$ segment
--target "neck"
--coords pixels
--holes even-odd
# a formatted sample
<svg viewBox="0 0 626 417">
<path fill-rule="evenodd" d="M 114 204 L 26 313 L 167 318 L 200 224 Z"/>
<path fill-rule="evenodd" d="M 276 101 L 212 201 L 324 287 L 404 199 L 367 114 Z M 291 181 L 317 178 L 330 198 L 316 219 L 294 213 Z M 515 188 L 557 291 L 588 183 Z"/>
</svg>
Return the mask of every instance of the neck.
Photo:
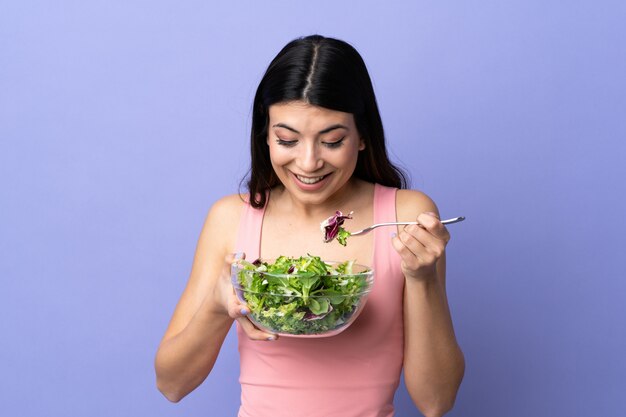
<svg viewBox="0 0 626 417">
<path fill-rule="evenodd" d="M 349 212 L 355 208 L 357 197 L 362 192 L 363 186 L 362 181 L 353 178 L 339 190 L 321 203 L 317 204 L 311 204 L 297 198 L 281 186 L 272 190 L 272 195 L 270 199 L 272 205 L 276 204 L 280 205 L 281 209 L 290 213 L 302 219 L 312 219 L 320 222 L 332 215 L 338 210 L 345 212 Z"/>
</svg>

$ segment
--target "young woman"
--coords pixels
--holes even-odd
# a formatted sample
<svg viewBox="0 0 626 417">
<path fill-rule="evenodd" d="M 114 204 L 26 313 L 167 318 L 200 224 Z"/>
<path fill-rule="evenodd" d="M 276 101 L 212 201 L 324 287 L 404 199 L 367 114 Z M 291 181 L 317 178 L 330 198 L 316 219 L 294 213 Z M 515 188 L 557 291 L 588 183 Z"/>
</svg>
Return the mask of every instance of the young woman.
<svg viewBox="0 0 626 417">
<path fill-rule="evenodd" d="M 241 367 L 242 402 L 239 417 L 319 416 L 393 417 L 393 398 L 402 371 L 413 402 L 425 416 L 440 416 L 452 408 L 464 371 L 464 359 L 454 335 L 445 289 L 445 249 L 450 234 L 440 222 L 434 202 L 422 192 L 407 190 L 404 175 L 388 160 L 383 129 L 372 85 L 364 62 L 356 50 L 343 41 L 315 35 L 294 40 L 284 47 L 271 63 L 258 87 L 254 102 L 251 141 L 251 168 L 247 194 L 223 197 L 212 206 L 200 236 L 191 275 L 156 355 L 157 386 L 170 401 L 178 401 L 202 383 L 210 372 L 233 321 L 237 322 Z M 352 260 L 374 267 L 376 282 L 363 312 L 351 327 L 336 336 L 315 339 L 281 337 L 258 330 L 246 317 L 247 309 L 234 295 L 229 276 L 234 253 L 244 253 L 249 260 L 313 254 L 325 259 Z M 337 211 L 355 213 L 348 227 L 358 230 L 383 221 L 418 221 L 422 227 L 408 226 L 398 229 L 380 228 L 362 237 L 351 238 L 346 248 L 335 242 L 323 243 L 319 223 Z"/>
</svg>

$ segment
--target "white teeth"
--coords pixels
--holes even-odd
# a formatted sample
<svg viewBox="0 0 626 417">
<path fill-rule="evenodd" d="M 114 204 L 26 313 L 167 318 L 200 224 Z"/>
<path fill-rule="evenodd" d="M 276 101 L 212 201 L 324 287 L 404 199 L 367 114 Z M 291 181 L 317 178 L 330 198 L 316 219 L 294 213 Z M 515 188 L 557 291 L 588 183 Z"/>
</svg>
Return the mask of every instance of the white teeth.
<svg viewBox="0 0 626 417">
<path fill-rule="evenodd" d="M 322 180 L 325 176 L 315 177 L 305 177 L 298 175 L 295 176 L 302 182 L 306 184 L 313 184 L 318 182 Z"/>
</svg>

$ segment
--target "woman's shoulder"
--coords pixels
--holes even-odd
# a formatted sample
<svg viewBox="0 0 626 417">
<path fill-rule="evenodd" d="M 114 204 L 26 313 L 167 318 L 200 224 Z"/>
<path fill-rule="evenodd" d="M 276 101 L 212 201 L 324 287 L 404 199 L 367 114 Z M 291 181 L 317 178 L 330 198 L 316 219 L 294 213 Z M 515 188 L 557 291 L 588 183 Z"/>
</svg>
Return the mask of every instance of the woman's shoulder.
<svg viewBox="0 0 626 417">
<path fill-rule="evenodd" d="M 244 206 L 248 204 L 248 194 L 232 194 L 220 198 L 214 202 L 209 211 L 208 216 L 209 219 L 214 218 L 220 219 L 220 223 L 231 223 L 225 220 L 230 220 L 239 219 Z"/>
<path fill-rule="evenodd" d="M 396 195 L 396 209 L 398 221 L 414 221 L 417 215 L 424 212 L 432 212 L 439 215 L 438 209 L 434 201 L 425 193 L 417 190 L 405 189 L 398 189 Z"/>
<path fill-rule="evenodd" d="M 240 194 L 235 194 L 222 197 L 213 203 L 207 214 L 203 234 L 209 238 L 213 238 L 218 235 L 222 241 L 228 245 L 234 243 L 242 211 L 247 204 L 247 196 Z"/>
<path fill-rule="evenodd" d="M 239 223 L 243 208 L 247 205 L 247 196 L 242 194 L 235 194 L 222 197 L 215 201 L 209 209 L 201 232 L 199 246 L 201 254 L 216 253 L 216 259 L 223 259 L 226 253 L 232 252 L 235 244 L 239 227 Z"/>
</svg>

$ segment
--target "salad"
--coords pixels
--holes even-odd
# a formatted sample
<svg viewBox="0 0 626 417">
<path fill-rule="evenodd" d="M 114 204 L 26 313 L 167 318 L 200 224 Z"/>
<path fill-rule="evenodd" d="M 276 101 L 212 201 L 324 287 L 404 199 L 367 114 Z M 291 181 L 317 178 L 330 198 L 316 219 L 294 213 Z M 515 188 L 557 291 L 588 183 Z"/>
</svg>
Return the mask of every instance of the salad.
<svg viewBox="0 0 626 417">
<path fill-rule="evenodd" d="M 320 334 L 337 329 L 349 323 L 352 316 L 363 304 L 372 282 L 372 271 L 368 269 L 354 273 L 355 265 L 353 260 L 334 264 L 323 262 L 320 257 L 308 255 L 297 258 L 281 256 L 271 263 L 260 260 L 252 262 L 241 260 L 233 277 L 233 283 L 239 298 L 246 302 L 250 310 L 250 318 L 258 327 L 281 334 L 302 335 Z"/>
<path fill-rule="evenodd" d="M 324 235 L 323 239 L 325 243 L 331 242 L 335 237 L 342 246 L 346 246 L 346 240 L 349 235 L 350 237 L 350 232 L 344 229 L 342 225 L 346 219 L 352 219 L 353 210 L 345 216 L 341 211 L 336 211 L 335 215 L 331 216 L 320 224 L 320 228 Z"/>
</svg>

